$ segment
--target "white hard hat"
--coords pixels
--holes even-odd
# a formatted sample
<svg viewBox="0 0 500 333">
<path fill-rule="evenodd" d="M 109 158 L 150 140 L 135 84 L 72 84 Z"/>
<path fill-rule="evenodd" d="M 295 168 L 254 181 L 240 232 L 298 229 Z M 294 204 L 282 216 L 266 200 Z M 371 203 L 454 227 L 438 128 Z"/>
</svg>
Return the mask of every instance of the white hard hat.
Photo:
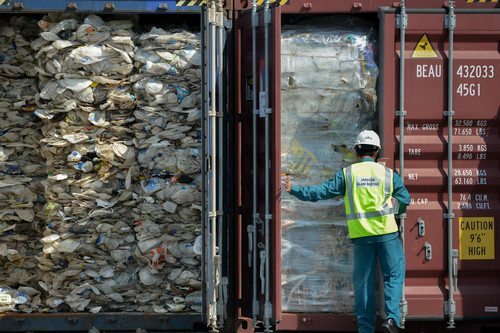
<svg viewBox="0 0 500 333">
<path fill-rule="evenodd" d="M 374 131 L 368 130 L 363 130 L 357 137 L 355 143 L 355 147 L 359 145 L 370 145 L 375 146 L 380 149 L 381 148 L 379 136 Z"/>
</svg>

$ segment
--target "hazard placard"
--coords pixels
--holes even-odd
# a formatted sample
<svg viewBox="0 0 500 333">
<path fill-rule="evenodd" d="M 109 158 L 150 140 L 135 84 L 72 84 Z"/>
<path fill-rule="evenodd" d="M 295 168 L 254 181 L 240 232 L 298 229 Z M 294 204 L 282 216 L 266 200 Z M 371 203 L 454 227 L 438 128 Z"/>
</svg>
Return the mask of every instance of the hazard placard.
<svg viewBox="0 0 500 333">
<path fill-rule="evenodd" d="M 411 58 L 437 58 L 439 57 L 437 53 L 435 51 L 429 39 L 428 34 L 424 33 L 417 43 L 411 55 Z"/>
<path fill-rule="evenodd" d="M 459 233 L 460 255 L 460 260 L 475 259 L 495 259 L 494 236 L 494 217 L 463 217 L 459 219 Z"/>
</svg>

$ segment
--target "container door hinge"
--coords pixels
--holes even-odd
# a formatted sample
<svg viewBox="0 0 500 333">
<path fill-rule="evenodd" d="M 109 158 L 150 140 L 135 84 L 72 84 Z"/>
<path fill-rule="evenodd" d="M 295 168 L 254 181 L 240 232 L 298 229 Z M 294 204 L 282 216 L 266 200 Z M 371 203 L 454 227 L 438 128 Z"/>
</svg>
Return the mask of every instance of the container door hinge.
<svg viewBox="0 0 500 333">
<path fill-rule="evenodd" d="M 403 117 L 407 115 L 407 113 L 404 109 L 403 111 L 397 111 L 395 112 L 396 116 L 403 116 Z"/>
</svg>

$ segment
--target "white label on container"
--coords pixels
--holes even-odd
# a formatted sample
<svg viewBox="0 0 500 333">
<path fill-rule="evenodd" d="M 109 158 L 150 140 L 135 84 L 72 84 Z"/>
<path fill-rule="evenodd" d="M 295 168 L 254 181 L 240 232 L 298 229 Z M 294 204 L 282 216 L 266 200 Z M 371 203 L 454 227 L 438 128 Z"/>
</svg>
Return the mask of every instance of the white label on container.
<svg viewBox="0 0 500 333">
<path fill-rule="evenodd" d="M 496 306 L 485 306 L 485 312 L 498 312 L 498 307 Z"/>
<path fill-rule="evenodd" d="M 265 112 L 266 112 L 265 108 L 266 96 L 266 92 L 264 91 L 260 91 L 259 94 L 259 112 L 260 117 L 265 117 Z"/>
</svg>

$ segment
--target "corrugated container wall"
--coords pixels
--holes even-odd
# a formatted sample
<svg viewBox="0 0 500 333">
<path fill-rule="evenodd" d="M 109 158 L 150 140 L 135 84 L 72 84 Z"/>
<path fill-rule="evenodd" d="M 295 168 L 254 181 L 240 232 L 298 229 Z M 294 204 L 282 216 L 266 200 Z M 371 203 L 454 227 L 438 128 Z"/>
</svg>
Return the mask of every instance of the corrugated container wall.
<svg viewBox="0 0 500 333">
<path fill-rule="evenodd" d="M 134 331 L 138 329 L 161 331 L 192 331 L 225 325 L 228 281 L 225 220 L 222 214 L 212 219 L 212 212 L 222 212 L 226 194 L 220 190 L 226 182 L 222 168 L 228 165 L 223 142 L 224 123 L 211 121 L 225 113 L 224 49 L 226 40 L 226 20 L 221 2 L 212 1 L 208 11 L 204 1 L 46 1 L 0 2 L 0 121 L 2 125 L 0 136 L 0 250 L 2 254 L 0 277 L 0 308 L 3 331 L 86 331 L 90 329 L 112 331 Z M 208 167 L 207 158 L 218 163 Z"/>
<path fill-rule="evenodd" d="M 314 203 L 301 202 L 288 195 L 282 186 L 287 176 L 298 186 L 318 184 L 334 176 L 337 171 L 357 160 L 352 151 L 355 136 L 363 129 L 374 129 L 380 134 L 383 149 L 378 161 L 399 172 L 412 198 L 405 215 L 397 216 L 406 257 L 406 276 L 402 305 L 402 324 L 410 331 L 417 329 L 432 332 L 453 328 L 455 332 L 478 332 L 499 327 L 499 254 L 497 221 L 499 217 L 499 126 L 500 14 L 497 1 L 378 1 L 289 1 L 235 1 L 236 93 L 237 194 L 240 261 L 237 266 L 240 276 L 237 292 L 242 313 L 240 331 L 251 330 L 250 326 L 287 331 L 356 331 L 352 279 L 352 245 L 348 238 L 342 197 Z"/>
</svg>

